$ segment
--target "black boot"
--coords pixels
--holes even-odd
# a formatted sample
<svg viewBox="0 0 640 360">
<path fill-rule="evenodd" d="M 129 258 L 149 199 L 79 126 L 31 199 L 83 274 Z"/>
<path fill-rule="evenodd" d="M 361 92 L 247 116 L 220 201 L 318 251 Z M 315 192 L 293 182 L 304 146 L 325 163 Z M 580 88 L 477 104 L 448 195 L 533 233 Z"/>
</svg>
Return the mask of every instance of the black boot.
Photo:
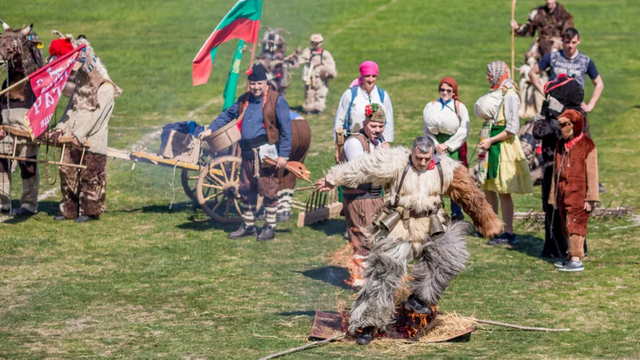
<svg viewBox="0 0 640 360">
<path fill-rule="evenodd" d="M 239 239 L 245 237 L 251 236 L 255 236 L 257 232 L 256 231 L 256 227 L 252 225 L 253 226 L 248 226 L 243 222 L 239 228 L 239 229 L 227 235 L 228 240 L 229 239 Z"/>
<path fill-rule="evenodd" d="M 265 224 L 262 228 L 262 229 L 260 233 L 257 238 L 257 241 L 265 241 L 270 240 L 275 238 L 275 229 L 267 224 Z"/>
<path fill-rule="evenodd" d="M 431 308 L 427 306 L 420 300 L 414 295 L 413 294 L 409 296 L 409 297 L 404 305 L 405 309 L 412 312 L 416 314 L 430 315 L 431 313 Z"/>
<path fill-rule="evenodd" d="M 362 329 L 362 333 L 356 338 L 356 343 L 359 345 L 367 345 L 373 340 L 375 333 L 375 327 L 369 326 L 371 327 L 366 327 Z"/>
<path fill-rule="evenodd" d="M 95 215 L 87 216 L 88 215 L 83 215 L 81 216 L 80 216 L 74 220 L 77 223 L 83 223 L 96 220 L 99 220 L 99 216 Z"/>
</svg>

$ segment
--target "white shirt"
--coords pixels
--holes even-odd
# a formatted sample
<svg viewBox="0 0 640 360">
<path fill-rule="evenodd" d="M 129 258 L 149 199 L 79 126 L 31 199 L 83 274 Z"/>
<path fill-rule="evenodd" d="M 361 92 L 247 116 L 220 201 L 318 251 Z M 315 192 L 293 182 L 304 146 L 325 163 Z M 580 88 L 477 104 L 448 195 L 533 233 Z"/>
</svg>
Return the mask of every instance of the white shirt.
<svg viewBox="0 0 640 360">
<path fill-rule="evenodd" d="M 444 107 L 440 101 L 428 102 L 423 111 L 423 129 L 424 135 L 432 138 L 437 145 L 438 142 L 435 136 L 442 133 L 449 135 L 453 135 L 450 139 L 444 142 L 452 152 L 458 150 L 467 139 L 470 131 L 470 123 L 468 111 L 464 103 L 458 102 L 460 119 L 456 113 L 454 101 L 447 103 Z"/>
<path fill-rule="evenodd" d="M 350 137 L 345 143 L 344 147 L 344 151 L 347 161 L 351 161 L 360 157 L 365 154 L 364 146 L 363 148 L 361 141 L 354 137 Z M 370 151 L 371 153 L 375 152 L 377 146 L 374 146 L 373 143 L 370 143 Z"/>
<path fill-rule="evenodd" d="M 348 109 L 350 112 L 350 121 L 351 127 L 350 132 L 355 133 L 362 129 L 365 118 L 365 109 L 366 105 L 377 103 L 382 104 L 385 112 L 386 121 L 385 128 L 382 134 L 385 141 L 389 142 L 393 142 L 394 136 L 394 129 L 393 108 L 389 94 L 385 90 L 384 95 L 384 103 L 380 99 L 377 86 L 373 88 L 370 95 L 358 85 L 356 98 L 353 102 L 353 106 L 349 109 L 351 101 L 351 89 L 347 89 L 343 94 L 334 120 L 334 141 L 336 136 L 335 129 L 343 128 Z"/>
</svg>

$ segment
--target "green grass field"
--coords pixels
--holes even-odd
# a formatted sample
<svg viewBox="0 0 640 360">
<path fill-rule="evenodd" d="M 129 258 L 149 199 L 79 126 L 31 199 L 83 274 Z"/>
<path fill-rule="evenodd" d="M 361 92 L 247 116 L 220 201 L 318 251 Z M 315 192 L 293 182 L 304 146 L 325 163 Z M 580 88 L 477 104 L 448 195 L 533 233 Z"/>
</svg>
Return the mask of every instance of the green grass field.
<svg viewBox="0 0 640 360">
<path fill-rule="evenodd" d="M 305 343 L 315 310 L 335 310 L 338 300 L 350 301 L 354 294 L 341 282 L 346 270 L 330 265 L 332 254 L 344 246 L 342 221 L 297 230 L 293 221 L 278 227 L 277 240 L 265 243 L 226 240 L 226 233 L 235 228 L 214 223 L 188 201 L 171 169 L 139 164 L 131 171 L 131 163 L 115 160 L 108 162 L 108 210 L 97 223 L 53 222 L 60 192 L 42 201 L 40 214 L 25 221 L 10 219 L 0 223 L 0 359 L 77 359 L 81 358 L 168 359 L 256 358 Z M 431 345 L 374 343 L 366 348 L 343 342 L 294 354 L 287 358 L 436 358 L 535 359 L 640 358 L 640 228 L 611 229 L 636 224 L 629 219 L 592 222 L 589 227 L 589 255 L 584 273 L 561 274 L 540 257 L 544 235 L 539 229 L 516 227 L 521 243 L 513 248 L 489 248 L 483 239 L 468 238 L 472 256 L 467 270 L 452 282 L 440 305 L 442 311 L 531 326 L 572 328 L 568 333 L 521 332 L 502 328 L 479 328 L 468 343 Z M 378 84 L 389 92 L 394 104 L 397 143 L 405 145 L 421 133 L 423 104 L 436 98 L 438 81 L 445 75 L 458 79 L 461 100 L 470 106 L 487 91 L 485 64 L 497 59 L 510 60 L 510 1 L 330 0 L 266 0 L 262 24 L 291 30 L 290 48 L 307 45 L 310 33 L 322 32 L 340 73 L 331 86 L 326 114 L 309 117 L 314 137 L 307 164 L 316 179 L 332 164 L 331 126 L 340 95 L 355 76 L 361 60 L 374 59 L 381 67 Z M 190 119 L 206 124 L 221 111 L 221 96 L 235 42 L 221 46 L 209 84 L 195 88 L 191 84 L 191 61 L 217 23 L 233 5 L 235 0 L 161 1 L 35 1 L 2 4 L 0 17 L 14 27 L 30 21 L 47 45 L 51 39 L 50 30 L 86 35 L 109 69 L 112 79 L 124 90 L 110 123 L 110 147 L 128 149 L 136 142 L 155 152 L 160 137 L 143 137 L 167 123 Z M 605 206 L 640 206 L 640 103 L 636 78 L 640 70 L 640 3 L 628 0 L 566 0 L 562 3 L 572 12 L 583 39 L 579 48 L 594 59 L 605 83 L 604 95 L 590 117 L 593 137 L 599 149 L 601 181 L 609 190 L 602 198 Z M 518 212 L 540 209 L 540 189 L 533 194 L 515 197 Z M 287 100 L 295 107 L 303 102 L 303 87 L 297 70 Z M 522 22 L 529 10 L 543 1 L 520 0 L 515 18 Z M 531 39 L 517 39 L 517 60 L 528 48 Z M 480 120 L 474 117 L 470 147 L 476 144 Z M 42 192 L 60 185 L 48 185 L 41 167 Z M 176 204 L 169 210 L 173 185 L 176 189 Z M 17 180 L 12 190 L 17 199 L 20 188 Z M 50 182 L 56 169 L 49 168 Z"/>
</svg>

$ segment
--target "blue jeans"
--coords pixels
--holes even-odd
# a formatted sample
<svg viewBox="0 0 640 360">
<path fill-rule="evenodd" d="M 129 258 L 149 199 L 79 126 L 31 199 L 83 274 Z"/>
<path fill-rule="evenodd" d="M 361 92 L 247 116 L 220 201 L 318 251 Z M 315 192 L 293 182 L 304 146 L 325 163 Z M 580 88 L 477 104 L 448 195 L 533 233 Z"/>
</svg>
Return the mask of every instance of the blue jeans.
<svg viewBox="0 0 640 360">
<path fill-rule="evenodd" d="M 460 205 L 459 205 L 452 200 L 451 201 L 451 216 L 463 216 L 463 213 L 461 208 Z"/>
</svg>

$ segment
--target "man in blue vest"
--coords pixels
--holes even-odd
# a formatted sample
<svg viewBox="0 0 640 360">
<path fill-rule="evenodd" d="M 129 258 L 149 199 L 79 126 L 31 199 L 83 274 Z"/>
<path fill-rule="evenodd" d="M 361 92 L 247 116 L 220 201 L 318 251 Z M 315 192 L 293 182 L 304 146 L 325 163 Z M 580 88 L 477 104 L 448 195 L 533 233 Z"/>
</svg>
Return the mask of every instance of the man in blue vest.
<svg viewBox="0 0 640 360">
<path fill-rule="evenodd" d="M 227 235 L 229 239 L 237 239 L 258 234 L 255 225 L 255 214 L 258 195 L 263 196 L 265 209 L 265 223 L 257 238 L 258 242 L 275 238 L 276 215 L 278 202 L 277 195 L 279 184 L 277 173 L 279 169 L 286 166 L 287 160 L 291 153 L 292 135 L 289 105 L 285 99 L 267 85 L 267 71 L 259 62 L 248 73 L 250 91 L 240 96 L 234 104 L 218 116 L 211 124 L 209 128 L 202 133 L 200 137 L 206 137 L 228 123 L 235 119 L 239 119 L 241 123 L 241 139 L 239 143 L 242 157 L 239 190 L 243 204 L 242 224 L 238 230 Z M 262 160 L 265 156 L 276 159 L 277 165 L 273 167 L 266 167 Z"/>
</svg>

